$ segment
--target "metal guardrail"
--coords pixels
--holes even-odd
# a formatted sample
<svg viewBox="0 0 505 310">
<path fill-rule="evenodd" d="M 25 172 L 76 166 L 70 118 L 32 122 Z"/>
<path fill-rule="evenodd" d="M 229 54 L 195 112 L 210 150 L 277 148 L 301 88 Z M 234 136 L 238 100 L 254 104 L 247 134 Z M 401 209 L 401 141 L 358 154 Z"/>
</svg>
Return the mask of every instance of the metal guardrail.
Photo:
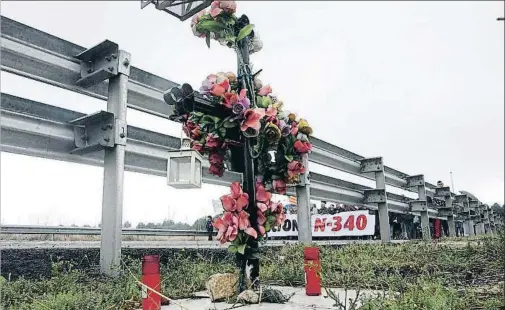
<svg viewBox="0 0 505 310">
<path fill-rule="evenodd" d="M 2 225 L 0 229 L 0 234 L 43 234 L 66 235 L 100 235 L 102 228 L 77 227 L 43 226 L 23 225 Z M 178 230 L 156 229 L 148 229 L 122 228 L 122 235 L 149 236 L 205 236 L 209 233 L 205 231 L 191 230 Z"/>
<path fill-rule="evenodd" d="M 81 64 L 75 56 L 87 49 L 2 16 L 1 31 L 1 69 L 6 72 L 103 100 L 108 100 L 108 80 L 86 89 L 75 84 L 81 77 Z M 2 93 L 1 102 L 2 151 L 97 166 L 104 166 L 103 151 L 83 155 L 69 154 L 75 148 L 74 129 L 68 122 L 85 115 L 78 112 L 57 107 Z M 133 126 L 128 126 L 126 139 L 125 170 L 135 172 L 165 177 L 167 169 L 167 151 L 180 148 L 180 139 Z M 371 180 L 375 180 L 378 188 L 384 192 L 391 186 L 417 193 L 417 185 L 409 189 L 407 182 L 409 175 L 386 166 L 378 173 L 384 176 L 378 178 L 375 172 L 364 172 L 362 165 L 366 158 L 316 138 L 312 138 L 314 148 L 308 159 L 312 162 Z M 173 111 L 163 100 L 163 92 L 178 84 L 142 70 L 131 65 L 127 86 L 127 107 L 167 119 Z M 366 206 L 372 209 L 377 209 L 377 203 L 366 203 L 364 194 L 374 189 L 347 181 L 311 172 L 310 199 L 323 200 Z M 391 212 L 419 214 L 411 211 L 409 198 L 386 191 L 387 209 Z M 242 174 L 228 172 L 221 178 L 210 175 L 204 168 L 203 181 L 210 184 L 227 185 L 234 181 L 242 181 Z M 427 195 L 433 197 L 436 190 L 435 185 L 422 181 Z M 440 216 L 437 209 L 428 204 L 428 214 L 432 217 L 445 218 Z M 204 167 L 208 167 L 209 163 L 203 162 Z"/>
</svg>

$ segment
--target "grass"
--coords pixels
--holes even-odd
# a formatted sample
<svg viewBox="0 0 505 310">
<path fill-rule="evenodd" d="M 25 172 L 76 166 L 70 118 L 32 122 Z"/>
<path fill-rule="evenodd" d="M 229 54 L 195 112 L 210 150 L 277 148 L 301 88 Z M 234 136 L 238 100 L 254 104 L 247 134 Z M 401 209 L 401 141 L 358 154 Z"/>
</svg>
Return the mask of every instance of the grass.
<svg viewBox="0 0 505 310">
<path fill-rule="evenodd" d="M 366 289 L 379 290 L 380 294 L 371 298 L 360 298 L 361 309 L 357 304 L 351 304 L 349 309 L 378 310 L 436 310 L 485 309 L 494 310 L 503 309 L 503 260 L 505 256 L 504 243 L 503 238 L 475 238 L 465 246 L 447 246 L 455 240 L 438 243 L 411 242 L 395 245 L 349 245 L 341 247 L 321 246 L 322 282 L 325 287 L 340 287 L 362 291 Z M 35 281 L 24 280 L 4 281 L 2 285 L 2 304 L 5 309 L 56 310 L 80 309 L 84 310 L 119 309 L 129 310 L 141 308 L 140 290 L 134 280 L 140 278 L 140 262 L 125 258 L 121 277 L 114 280 L 104 278 L 81 271 L 73 270 L 64 261 L 54 264 L 52 278 Z M 174 299 L 192 296 L 194 292 L 203 290 L 207 279 L 211 274 L 222 272 L 235 272 L 231 259 L 225 258 L 216 259 L 179 253 L 169 259 L 168 263 L 162 265 L 162 293 Z M 261 283 L 294 286 L 304 285 L 303 246 L 286 246 L 281 248 L 263 248 L 260 272 Z M 343 309 L 337 300 L 335 309 Z"/>
</svg>

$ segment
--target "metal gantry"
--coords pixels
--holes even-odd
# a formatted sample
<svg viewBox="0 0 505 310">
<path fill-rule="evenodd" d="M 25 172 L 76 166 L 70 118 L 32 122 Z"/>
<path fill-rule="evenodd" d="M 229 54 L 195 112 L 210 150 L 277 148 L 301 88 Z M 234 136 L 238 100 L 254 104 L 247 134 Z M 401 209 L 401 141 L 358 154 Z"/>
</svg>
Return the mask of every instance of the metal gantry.
<svg viewBox="0 0 505 310">
<path fill-rule="evenodd" d="M 2 16 L 1 31 L 1 67 L 3 71 L 107 101 L 107 111 L 99 111 L 89 115 L 2 93 L 1 98 L 1 151 L 13 153 L 104 167 L 101 238 L 101 270 L 106 274 L 116 276 L 115 266 L 119 264 L 121 249 L 123 182 L 124 170 L 157 176 L 166 177 L 167 169 L 167 151 L 180 149 L 180 139 L 126 124 L 126 110 L 130 108 L 168 119 L 173 109 L 164 102 L 162 93 L 178 84 L 130 65 L 132 57 L 111 41 L 106 40 L 94 47 L 87 49 Z M 390 242 L 388 217 L 390 213 L 410 213 L 421 216 L 423 230 L 427 230 L 429 217 L 465 222 L 467 234 L 472 235 L 476 225 L 478 233 L 485 231 L 485 225 L 499 227 L 503 221 L 489 212 L 479 211 L 480 202 L 470 197 L 439 190 L 433 185 L 425 181 L 422 175 L 411 176 L 386 166 L 381 157 L 366 158 L 316 138 L 312 138 L 313 150 L 308 161 L 375 181 L 375 188 L 369 187 L 316 173 L 310 171 L 310 186 L 303 189 L 291 189 L 288 194 L 297 195 L 300 202 L 308 205 L 310 199 L 328 201 L 365 206 L 373 210 L 378 210 L 382 242 Z M 218 185 L 228 185 L 234 181 L 242 181 L 242 174 L 228 171 L 220 179 L 203 170 L 203 182 Z M 301 213 L 299 221 L 300 241 L 311 242 L 310 215 Z M 399 188 L 418 194 L 418 199 L 414 200 L 389 192 L 389 187 Z M 428 198 L 445 200 L 446 207 L 442 210 L 428 202 Z M 203 167 L 209 167 L 209 162 L 203 161 Z M 455 207 L 451 208 L 453 198 Z"/>
</svg>

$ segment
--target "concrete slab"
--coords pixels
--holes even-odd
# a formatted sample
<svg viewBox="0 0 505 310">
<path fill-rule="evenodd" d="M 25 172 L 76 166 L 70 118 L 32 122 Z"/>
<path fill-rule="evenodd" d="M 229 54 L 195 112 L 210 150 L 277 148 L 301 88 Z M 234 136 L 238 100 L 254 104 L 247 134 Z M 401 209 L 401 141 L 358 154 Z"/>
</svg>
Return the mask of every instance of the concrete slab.
<svg viewBox="0 0 505 310">
<path fill-rule="evenodd" d="M 249 310 L 305 310 L 309 309 L 318 310 L 335 309 L 333 300 L 327 297 L 325 290 L 323 288 L 323 294 L 320 296 L 306 296 L 304 287 L 287 287 L 271 286 L 271 288 L 278 289 L 286 295 L 294 294 L 286 304 L 276 304 L 264 303 L 253 305 L 241 306 L 240 309 Z M 209 298 L 203 298 L 201 299 L 188 299 L 178 300 L 174 301 L 179 305 L 172 304 L 168 306 L 163 306 L 161 310 L 219 310 L 232 309 L 233 304 L 225 303 L 212 303 Z M 338 288 L 331 288 L 331 290 L 343 300 L 346 298 L 344 289 Z M 359 296 L 371 296 L 376 292 L 372 291 L 362 291 Z M 347 291 L 347 299 L 356 297 L 356 291 Z M 196 296 L 209 296 L 203 292 L 199 292 Z M 238 303 L 235 307 L 240 306 Z"/>
</svg>

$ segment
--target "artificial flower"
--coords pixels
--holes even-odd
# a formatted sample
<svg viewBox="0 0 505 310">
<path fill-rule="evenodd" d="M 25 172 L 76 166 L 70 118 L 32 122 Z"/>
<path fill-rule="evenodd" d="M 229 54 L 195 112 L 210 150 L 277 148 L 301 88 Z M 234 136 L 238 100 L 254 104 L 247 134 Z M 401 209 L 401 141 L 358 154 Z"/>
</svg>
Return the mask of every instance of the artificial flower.
<svg viewBox="0 0 505 310">
<path fill-rule="evenodd" d="M 211 149 L 216 149 L 221 147 L 222 146 L 222 142 L 217 134 L 215 134 L 211 133 L 207 135 L 206 140 L 206 145 L 205 143 L 206 148 Z"/>
<path fill-rule="evenodd" d="M 290 132 L 292 136 L 293 135 L 296 136 L 298 132 L 299 128 L 298 129 L 298 125 L 297 123 L 293 121 L 291 124 L 291 128 Z"/>
<path fill-rule="evenodd" d="M 210 165 L 208 172 L 213 175 L 220 177 L 222 177 L 224 173 L 224 164 L 219 164 L 221 165 Z"/>
<path fill-rule="evenodd" d="M 249 109 L 244 112 L 244 120 L 242 123 L 241 128 L 242 132 L 243 132 L 251 137 L 257 136 L 259 133 L 260 128 L 261 130 L 261 125 L 260 121 L 265 115 L 265 109 L 261 108 L 257 108 L 253 109 Z"/>
<path fill-rule="evenodd" d="M 230 195 L 222 195 L 220 199 L 222 204 L 225 211 L 232 212 L 236 211 L 236 200 Z"/>
<path fill-rule="evenodd" d="M 271 105 L 266 109 L 266 111 L 265 115 L 270 116 L 268 117 L 275 116 L 277 115 L 277 109 Z"/>
<path fill-rule="evenodd" d="M 309 126 L 308 122 L 304 119 L 300 119 L 300 120 L 298 123 L 299 131 L 307 135 L 311 135 L 313 132 L 312 128 Z"/>
<path fill-rule="evenodd" d="M 283 180 L 279 179 L 274 179 L 272 183 L 272 186 L 275 192 L 282 195 L 286 193 L 287 189 L 286 184 Z"/>
<path fill-rule="evenodd" d="M 204 153 L 204 147 L 200 142 L 196 141 L 192 141 L 191 144 L 191 148 L 196 151 L 202 154 Z"/>
<path fill-rule="evenodd" d="M 220 153 L 211 153 L 209 156 L 209 163 L 213 165 L 219 165 L 223 163 L 224 161 L 224 155 Z"/>
<path fill-rule="evenodd" d="M 265 129 L 265 136 L 267 140 L 271 143 L 274 143 L 278 141 L 281 137 L 281 130 L 274 124 L 270 122 L 271 123 L 268 123 Z"/>
<path fill-rule="evenodd" d="M 305 168 L 301 162 L 294 160 L 288 164 L 288 175 L 298 175 L 304 173 L 305 173 Z"/>
<path fill-rule="evenodd" d="M 249 226 L 250 228 L 249 214 L 246 212 L 242 210 L 243 211 L 240 211 L 238 215 L 238 219 L 239 229 L 242 230 L 246 230 Z"/>
<path fill-rule="evenodd" d="M 258 209 L 257 214 L 257 221 L 258 225 L 263 225 L 266 221 L 267 219 L 264 213 L 265 212 Z"/>
<path fill-rule="evenodd" d="M 256 200 L 263 203 L 267 202 L 271 199 L 272 195 L 270 192 L 267 192 L 262 184 L 256 184 Z"/>
<path fill-rule="evenodd" d="M 226 72 L 225 75 L 227 79 L 228 79 L 230 83 L 236 83 L 237 81 L 237 76 L 232 72 Z"/>
<path fill-rule="evenodd" d="M 306 142 L 302 142 L 301 140 L 297 140 L 293 145 L 294 150 L 300 154 L 308 153 L 311 149 L 312 145 L 310 143 Z"/>
<path fill-rule="evenodd" d="M 217 219 L 213 224 L 213 225 L 218 231 L 217 239 L 220 240 L 220 243 L 223 244 L 229 241 L 233 241 L 236 239 L 238 232 L 238 218 L 230 212 L 225 212 L 223 216 Z"/>
<path fill-rule="evenodd" d="M 272 89 L 270 85 L 266 85 L 262 87 L 261 87 L 258 92 L 258 95 L 262 96 L 266 96 L 272 92 Z"/>
<path fill-rule="evenodd" d="M 261 89 L 263 86 L 262 81 L 258 78 L 254 78 L 253 84 L 254 82 L 254 88 L 257 90 Z"/>
</svg>

